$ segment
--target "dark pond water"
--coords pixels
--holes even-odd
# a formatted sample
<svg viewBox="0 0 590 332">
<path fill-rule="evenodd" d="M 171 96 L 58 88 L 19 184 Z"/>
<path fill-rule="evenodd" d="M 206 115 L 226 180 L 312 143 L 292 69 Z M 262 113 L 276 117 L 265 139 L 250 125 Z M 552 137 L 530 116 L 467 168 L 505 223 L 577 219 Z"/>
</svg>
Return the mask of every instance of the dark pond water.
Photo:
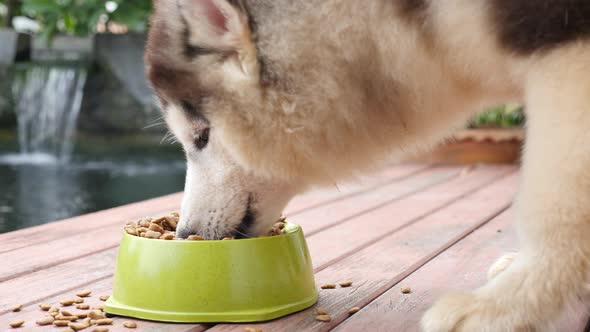
<svg viewBox="0 0 590 332">
<path fill-rule="evenodd" d="M 153 142 L 145 142 L 139 139 L 114 139 L 106 140 L 80 138 L 75 145 L 73 154 L 68 161 L 59 161 L 50 155 L 41 153 L 23 155 L 15 142 L 0 139 L 0 233 L 14 230 L 146 199 L 180 191 L 183 187 L 185 172 L 184 158 L 179 146 L 160 145 L 157 140 Z"/>
</svg>

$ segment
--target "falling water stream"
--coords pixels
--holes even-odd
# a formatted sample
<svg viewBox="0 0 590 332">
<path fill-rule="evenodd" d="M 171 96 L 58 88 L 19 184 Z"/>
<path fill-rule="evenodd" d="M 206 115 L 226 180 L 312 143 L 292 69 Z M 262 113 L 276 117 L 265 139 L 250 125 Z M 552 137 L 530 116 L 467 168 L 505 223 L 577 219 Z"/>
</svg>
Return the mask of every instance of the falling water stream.
<svg viewBox="0 0 590 332">
<path fill-rule="evenodd" d="M 20 156 L 15 156 L 25 162 L 67 162 L 71 156 L 77 120 L 79 115 L 86 75 L 86 70 L 83 66 L 75 65 L 53 65 L 35 64 L 17 70 L 12 87 L 13 97 L 15 101 L 15 111 L 17 119 Z"/>
</svg>

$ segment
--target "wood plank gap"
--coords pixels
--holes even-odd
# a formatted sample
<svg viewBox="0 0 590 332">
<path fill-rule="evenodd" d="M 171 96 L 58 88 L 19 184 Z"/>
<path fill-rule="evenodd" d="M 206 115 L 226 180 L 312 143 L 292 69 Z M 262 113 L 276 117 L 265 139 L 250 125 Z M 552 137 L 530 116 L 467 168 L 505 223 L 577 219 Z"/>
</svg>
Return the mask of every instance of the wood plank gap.
<svg viewBox="0 0 590 332">
<path fill-rule="evenodd" d="M 474 193 L 482 190 L 486 187 L 498 181 L 503 178 L 513 175 L 517 171 L 511 171 L 489 181 L 480 187 L 466 192 L 450 200 L 445 204 L 426 211 L 418 216 L 403 224 L 387 232 L 376 238 L 372 239 L 355 248 L 343 253 L 343 254 L 330 260 L 314 269 L 314 274 L 337 262 L 345 258 L 350 254 L 368 247 L 377 242 L 418 222 L 429 215 L 444 209 L 449 205 L 453 204 L 461 200 Z"/>
<path fill-rule="evenodd" d="M 310 231 L 305 234 L 308 237 L 320 232 L 324 231 L 339 225 L 350 220 L 361 216 L 370 212 L 384 207 L 395 202 L 406 198 L 416 194 L 424 191 L 430 188 L 443 183 L 448 182 L 460 176 L 459 172 L 452 175 L 430 183 L 421 187 L 416 188 L 415 190 L 409 191 L 405 193 L 395 197 L 389 200 L 379 204 L 360 211 L 354 214 L 338 220 L 332 223 L 326 225 L 314 230 Z"/>
<path fill-rule="evenodd" d="M 394 177 L 384 183 L 380 183 L 364 189 L 340 196 L 333 198 L 327 200 L 322 202 L 310 205 L 288 213 L 287 212 L 286 217 L 291 217 L 300 214 L 304 212 L 331 204 L 341 200 L 346 199 L 364 194 L 373 190 L 381 188 L 392 184 L 415 176 L 434 168 L 434 165 L 426 165 L 425 167 L 406 174 Z"/>
<path fill-rule="evenodd" d="M 22 276 L 33 273 L 59 265 L 78 259 L 88 256 L 96 254 L 109 250 L 116 248 L 120 245 L 118 244 L 112 246 L 106 247 L 99 250 L 88 252 L 78 256 L 69 257 L 68 259 L 61 260 L 53 262 L 50 264 L 40 266 L 6 277 L 0 278 L 0 283 L 10 280 L 15 279 Z"/>
</svg>

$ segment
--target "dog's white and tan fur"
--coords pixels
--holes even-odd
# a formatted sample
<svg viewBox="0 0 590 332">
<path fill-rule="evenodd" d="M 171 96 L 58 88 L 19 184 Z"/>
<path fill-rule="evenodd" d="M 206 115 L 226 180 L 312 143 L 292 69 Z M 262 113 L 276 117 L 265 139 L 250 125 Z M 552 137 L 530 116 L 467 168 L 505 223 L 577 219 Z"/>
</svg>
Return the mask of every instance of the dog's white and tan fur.
<svg viewBox="0 0 590 332">
<path fill-rule="evenodd" d="M 476 291 L 445 296 L 426 313 L 421 323 L 424 331 L 533 331 L 547 329 L 567 305 L 583 292 L 589 268 L 590 242 L 590 41 L 590 4 L 584 0 L 370 0 L 156 0 L 146 55 L 149 77 L 159 98 L 169 126 L 187 152 L 188 170 L 179 236 L 197 232 L 213 239 L 231 235 L 254 236 L 268 229 L 291 197 L 315 185 L 329 184 L 374 170 L 386 160 L 403 157 L 430 147 L 466 122 L 473 112 L 507 102 L 524 102 L 527 113 L 527 136 L 520 193 L 516 203 L 522 250 L 517 256 L 502 260 L 490 271 L 491 281 Z"/>
</svg>

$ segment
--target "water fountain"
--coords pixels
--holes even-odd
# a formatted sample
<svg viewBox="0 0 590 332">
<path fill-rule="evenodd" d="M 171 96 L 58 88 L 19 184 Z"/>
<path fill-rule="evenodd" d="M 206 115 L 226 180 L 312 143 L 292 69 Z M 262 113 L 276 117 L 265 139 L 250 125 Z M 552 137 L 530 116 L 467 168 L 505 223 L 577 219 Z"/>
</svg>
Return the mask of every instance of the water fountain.
<svg viewBox="0 0 590 332">
<path fill-rule="evenodd" d="M 75 64 L 52 64 L 35 63 L 17 66 L 12 88 L 15 111 L 17 119 L 20 154 L 16 155 L 3 156 L 4 159 L 10 158 L 16 163 L 60 163 L 67 162 L 71 155 L 77 119 L 79 114 L 84 86 L 86 79 L 86 70 L 84 66 Z"/>
</svg>

